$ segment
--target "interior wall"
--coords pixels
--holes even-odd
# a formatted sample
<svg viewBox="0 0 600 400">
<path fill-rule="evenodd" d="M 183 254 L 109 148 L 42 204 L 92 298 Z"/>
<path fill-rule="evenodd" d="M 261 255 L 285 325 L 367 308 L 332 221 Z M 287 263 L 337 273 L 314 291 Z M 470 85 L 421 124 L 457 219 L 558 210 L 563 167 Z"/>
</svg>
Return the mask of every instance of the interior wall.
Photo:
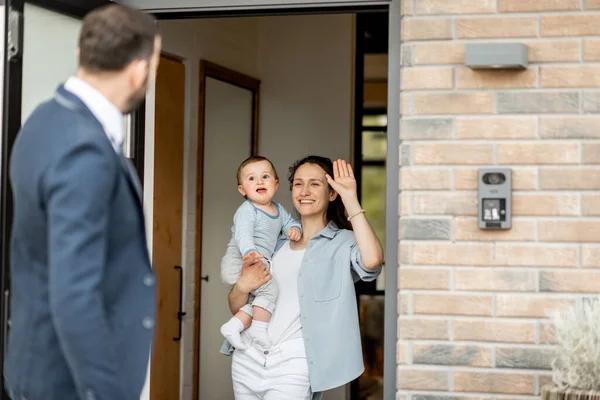
<svg viewBox="0 0 600 400">
<path fill-rule="evenodd" d="M 22 121 L 24 122 L 40 103 L 51 98 L 56 90 L 59 84 L 63 83 L 77 70 L 77 57 L 76 53 L 78 37 L 82 22 L 80 19 L 73 18 L 26 3 L 24 7 L 24 43 L 25 43 L 23 56 Z M 48 29 L 49 25 L 53 29 Z"/>
<path fill-rule="evenodd" d="M 194 288 L 196 177 L 199 78 L 199 60 L 204 59 L 252 76 L 261 80 L 259 153 L 272 159 L 280 176 L 281 184 L 276 200 L 281 202 L 291 211 L 287 171 L 292 162 L 308 154 L 319 154 L 335 158 L 350 158 L 352 145 L 353 26 L 353 15 L 319 15 L 302 16 L 160 21 L 164 51 L 184 59 L 187 73 L 185 150 L 184 157 L 184 244 L 183 265 L 186 283 L 184 288 L 185 310 L 182 345 L 181 399 L 192 399 Z M 152 216 L 153 176 L 153 147 L 154 101 L 150 92 L 147 102 L 147 117 L 144 200 L 147 215 Z M 233 214 L 224 211 L 221 219 L 226 229 L 230 229 Z M 215 243 L 215 250 L 223 254 L 226 243 Z M 236 185 L 228 174 L 222 177 L 222 183 Z M 217 276 L 204 285 L 221 285 Z M 152 242 L 152 222 L 148 221 L 149 241 Z M 346 397 L 342 392 L 341 397 L 330 394 L 327 399 Z M 223 323 L 230 316 L 224 314 Z M 216 175 L 219 170 L 212 169 Z"/>
<path fill-rule="evenodd" d="M 261 154 L 271 159 L 277 169 L 280 179 L 280 188 L 276 197 L 288 210 L 292 210 L 287 174 L 289 166 L 296 160 L 310 154 L 316 154 L 333 158 L 350 158 L 352 146 L 353 84 L 353 16 L 349 14 L 328 14 L 328 15 L 260 17 L 258 27 L 258 73 L 262 81 L 259 148 Z"/>
</svg>

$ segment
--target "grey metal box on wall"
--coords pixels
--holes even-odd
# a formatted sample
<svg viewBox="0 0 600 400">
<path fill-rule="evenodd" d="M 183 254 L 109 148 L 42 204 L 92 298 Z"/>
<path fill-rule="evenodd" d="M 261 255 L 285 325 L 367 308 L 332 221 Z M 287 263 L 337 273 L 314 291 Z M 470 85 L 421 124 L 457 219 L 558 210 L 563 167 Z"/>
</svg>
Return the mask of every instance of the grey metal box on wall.
<svg viewBox="0 0 600 400">
<path fill-rule="evenodd" d="M 511 229 L 512 205 L 512 182 L 511 169 L 507 168 L 480 168 L 478 174 L 478 225 L 480 229 Z"/>
<path fill-rule="evenodd" d="M 472 43 L 466 45 L 465 54 L 465 65 L 473 69 L 525 69 L 528 65 L 528 46 L 522 43 L 500 43 L 488 42 L 486 43 Z"/>
</svg>

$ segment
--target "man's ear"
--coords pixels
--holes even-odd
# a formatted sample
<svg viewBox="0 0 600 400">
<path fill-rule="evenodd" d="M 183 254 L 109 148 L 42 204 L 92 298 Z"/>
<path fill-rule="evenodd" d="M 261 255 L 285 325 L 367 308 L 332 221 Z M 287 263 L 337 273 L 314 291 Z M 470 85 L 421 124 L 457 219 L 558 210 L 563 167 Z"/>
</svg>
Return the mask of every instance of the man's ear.
<svg viewBox="0 0 600 400">
<path fill-rule="evenodd" d="M 238 190 L 241 195 L 245 197 L 246 195 L 246 193 L 242 185 L 238 185 Z"/>
<path fill-rule="evenodd" d="M 141 87 L 146 79 L 148 78 L 149 64 L 147 60 L 138 59 L 133 61 L 129 66 L 131 70 L 130 77 L 131 81 L 130 82 L 131 86 L 135 88 Z"/>
</svg>

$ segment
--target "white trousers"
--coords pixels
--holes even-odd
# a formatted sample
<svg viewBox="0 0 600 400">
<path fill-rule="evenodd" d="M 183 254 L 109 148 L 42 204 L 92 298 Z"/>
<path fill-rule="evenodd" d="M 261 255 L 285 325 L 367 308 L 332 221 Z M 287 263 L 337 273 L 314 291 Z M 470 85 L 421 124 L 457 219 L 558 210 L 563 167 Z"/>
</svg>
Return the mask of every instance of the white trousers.
<svg viewBox="0 0 600 400">
<path fill-rule="evenodd" d="M 233 387 L 236 400 L 310 400 L 312 396 L 310 385 L 307 361 L 303 338 L 286 341 L 265 351 L 254 343 L 247 351 L 235 350 L 232 361 L 232 373 Z"/>
</svg>

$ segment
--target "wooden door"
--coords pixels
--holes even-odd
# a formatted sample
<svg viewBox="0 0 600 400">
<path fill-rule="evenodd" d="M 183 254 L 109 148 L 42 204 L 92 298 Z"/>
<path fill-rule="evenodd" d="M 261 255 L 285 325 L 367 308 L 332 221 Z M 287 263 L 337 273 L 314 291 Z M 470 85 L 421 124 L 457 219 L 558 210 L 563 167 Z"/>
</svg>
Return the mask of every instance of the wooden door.
<svg viewBox="0 0 600 400">
<path fill-rule="evenodd" d="M 185 65 L 180 61 L 162 55 L 156 79 L 154 162 L 153 233 L 153 261 L 157 277 L 157 321 L 150 376 L 150 400 L 179 400 L 181 326 L 182 322 L 180 318 L 183 281 L 182 256 L 183 163 L 185 84 Z"/>
</svg>

